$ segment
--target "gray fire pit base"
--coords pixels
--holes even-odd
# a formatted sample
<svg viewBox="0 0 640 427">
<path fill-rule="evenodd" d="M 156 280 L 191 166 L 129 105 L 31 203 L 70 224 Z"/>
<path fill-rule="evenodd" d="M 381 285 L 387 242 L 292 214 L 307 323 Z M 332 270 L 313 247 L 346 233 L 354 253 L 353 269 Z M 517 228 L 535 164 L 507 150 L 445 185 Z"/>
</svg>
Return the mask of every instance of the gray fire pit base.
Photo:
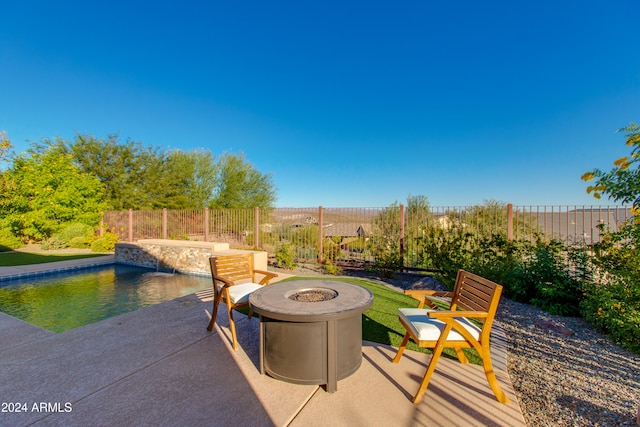
<svg viewBox="0 0 640 427">
<path fill-rule="evenodd" d="M 357 371 L 362 362 L 362 314 L 373 304 L 373 296 L 366 288 L 342 282 L 321 280 L 309 280 L 277 283 L 267 286 L 253 293 L 250 297 L 250 303 L 253 310 L 260 315 L 260 369 L 262 374 L 267 374 L 277 379 L 297 384 L 312 385 L 326 385 L 326 391 L 331 393 L 337 390 L 337 381 L 345 378 Z M 305 302 L 289 299 L 289 296 L 302 290 L 311 290 L 315 293 L 327 293 L 335 295 L 334 299 L 318 302 Z"/>
<path fill-rule="evenodd" d="M 319 322 L 296 323 L 266 318 L 262 317 L 261 325 L 263 337 L 263 345 L 261 361 L 261 371 L 277 379 L 297 384 L 314 385 L 326 385 L 327 393 L 337 390 L 337 381 L 345 378 L 357 371 L 362 361 L 362 327 L 361 314 L 349 318 Z"/>
</svg>

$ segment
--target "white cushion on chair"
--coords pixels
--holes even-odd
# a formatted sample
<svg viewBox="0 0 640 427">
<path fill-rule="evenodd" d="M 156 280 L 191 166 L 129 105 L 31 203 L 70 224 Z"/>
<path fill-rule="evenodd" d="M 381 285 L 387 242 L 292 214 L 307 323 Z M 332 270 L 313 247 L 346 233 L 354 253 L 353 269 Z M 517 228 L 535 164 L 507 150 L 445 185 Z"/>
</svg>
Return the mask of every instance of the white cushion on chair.
<svg viewBox="0 0 640 427">
<path fill-rule="evenodd" d="M 234 304 L 236 304 L 248 302 L 249 296 L 250 294 L 258 289 L 260 289 L 264 286 L 258 284 L 252 283 L 245 283 L 232 286 L 228 288 L 231 301 Z"/>
<path fill-rule="evenodd" d="M 398 316 L 411 328 L 411 332 L 421 341 L 437 341 L 446 324 L 439 320 L 429 317 L 427 313 L 435 310 L 420 308 L 398 308 Z M 468 330 L 474 338 L 479 339 L 480 335 L 481 329 L 467 319 L 458 317 L 454 319 L 458 322 L 462 324 L 464 328 Z M 466 341 L 454 328 L 448 333 L 447 341 Z"/>
</svg>

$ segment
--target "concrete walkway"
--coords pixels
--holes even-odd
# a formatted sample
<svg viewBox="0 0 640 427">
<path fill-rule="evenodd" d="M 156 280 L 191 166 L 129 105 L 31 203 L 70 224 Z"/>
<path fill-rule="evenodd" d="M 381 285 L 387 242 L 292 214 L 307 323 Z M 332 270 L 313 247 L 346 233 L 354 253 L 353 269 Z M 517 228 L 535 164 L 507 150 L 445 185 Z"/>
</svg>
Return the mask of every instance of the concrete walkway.
<svg viewBox="0 0 640 427">
<path fill-rule="evenodd" d="M 480 366 L 460 364 L 453 360 L 442 358 L 421 404 L 415 405 L 410 402 L 429 359 L 429 355 L 407 351 L 399 364 L 391 363 L 395 350 L 387 345 L 363 342 L 363 364 L 356 373 L 338 382 L 338 390 L 330 395 L 321 387 L 285 383 L 259 374 L 258 319 L 236 315 L 240 349 L 232 351 L 225 309 L 218 315 L 219 326 L 212 333 L 205 330 L 210 317 L 212 290 L 197 293 L 58 334 L 46 331 L 0 312 L 0 376 L 0 426 L 114 426 L 191 425 L 307 426 L 525 426 L 506 368 L 506 340 L 500 328 L 496 328 L 493 359 L 498 379 L 512 403 L 507 405 L 496 402 Z M 65 261 L 77 266 L 81 260 Z M 8 274 L 7 267 L 2 267 L 0 274 Z"/>
</svg>

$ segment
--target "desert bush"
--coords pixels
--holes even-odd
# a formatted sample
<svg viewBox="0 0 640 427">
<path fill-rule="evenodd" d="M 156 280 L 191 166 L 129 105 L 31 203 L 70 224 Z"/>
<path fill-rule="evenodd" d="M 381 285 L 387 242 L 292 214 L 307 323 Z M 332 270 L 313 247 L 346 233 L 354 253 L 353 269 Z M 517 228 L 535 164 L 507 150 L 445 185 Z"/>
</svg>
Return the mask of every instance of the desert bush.
<svg viewBox="0 0 640 427">
<path fill-rule="evenodd" d="M 278 267 L 290 270 L 294 269 L 297 265 L 295 258 L 295 247 L 290 243 L 286 243 L 279 246 L 275 253 L 276 263 Z"/>
<path fill-rule="evenodd" d="M 75 223 L 67 226 L 53 236 L 67 243 L 67 246 L 79 248 L 86 247 L 94 234 L 94 228 L 85 224 L 79 223 Z M 73 245 L 70 243 L 74 241 Z M 80 242 L 82 239 L 82 245 Z"/>
<path fill-rule="evenodd" d="M 68 244 L 70 248 L 82 249 L 85 248 L 89 247 L 88 239 L 86 237 L 82 237 L 78 236 L 71 239 Z"/>
<path fill-rule="evenodd" d="M 55 250 L 64 249 L 68 247 L 67 242 L 63 240 L 56 236 L 53 236 L 40 242 L 40 248 L 43 250 Z"/>
<path fill-rule="evenodd" d="M 535 305 L 552 314 L 571 316 L 578 316 L 580 312 L 580 304 L 584 297 L 585 286 L 592 282 L 591 262 L 585 249 L 579 248 L 568 248 L 560 242 L 553 242 L 549 243 L 539 243 L 534 249 L 530 259 L 525 260 L 523 269 L 513 275 L 514 283 L 509 283 L 512 294 L 507 293 L 508 297 Z"/>
<path fill-rule="evenodd" d="M 344 245 L 348 247 L 349 251 L 357 253 L 364 253 L 366 246 L 366 242 L 364 237 L 360 237 L 357 239 L 349 242 Z"/>
<path fill-rule="evenodd" d="M 425 235 L 419 238 L 421 247 L 424 252 L 418 257 L 422 260 L 420 267 L 429 267 L 438 269 L 439 273 L 435 276 L 444 284 L 452 290 L 459 268 L 470 270 L 474 260 L 474 252 L 478 245 L 478 240 L 474 235 L 468 232 L 462 227 L 458 225 L 454 225 L 448 229 L 435 226 L 429 227 Z"/>
<path fill-rule="evenodd" d="M 115 248 L 115 244 L 117 243 L 119 238 L 117 234 L 106 232 L 103 236 L 96 239 L 91 243 L 91 251 L 96 252 L 113 252 Z"/>
<path fill-rule="evenodd" d="M 323 264 L 323 268 L 327 274 L 336 275 L 340 274 L 342 271 L 342 269 L 334 263 L 332 262 L 326 262 Z"/>
<path fill-rule="evenodd" d="M 403 266 L 402 258 L 400 256 L 399 252 L 394 250 L 388 250 L 390 251 L 379 252 L 375 255 L 374 266 L 373 265 L 374 270 L 380 273 L 384 277 L 390 278 L 394 276 L 397 272 L 401 270 Z"/>
<path fill-rule="evenodd" d="M 323 256 L 323 260 L 330 263 L 334 263 L 340 257 L 341 253 L 341 249 L 338 243 L 331 239 L 325 239 L 322 248 Z"/>
<path fill-rule="evenodd" d="M 579 315 L 579 304 L 583 297 L 583 283 L 591 279 L 590 261 L 585 250 L 571 249 L 559 241 L 546 242 L 538 240 L 536 244 L 529 241 L 508 241 L 504 235 L 479 236 L 466 231 L 464 227 L 455 225 L 447 230 L 436 227 L 431 228 L 422 239 L 421 245 L 426 253 L 420 257 L 430 263 L 429 267 L 440 269 L 438 278 L 450 288 L 454 285 L 458 269 L 464 269 L 483 276 L 504 286 L 504 296 L 516 301 L 533 304 L 551 313 L 574 316 Z"/>
<path fill-rule="evenodd" d="M 594 261 L 599 270 L 599 280 L 588 285 L 585 290 L 585 297 L 581 304 L 581 313 L 584 318 L 594 325 L 618 344 L 636 353 L 640 353 L 640 251 L 637 247 L 639 239 L 637 233 L 638 229 L 635 219 L 630 226 L 625 227 L 619 232 L 605 234 L 601 242 L 594 246 L 595 254 Z"/>
<path fill-rule="evenodd" d="M 341 254 L 341 248 L 339 244 L 339 239 L 325 239 L 323 246 L 323 260 L 324 262 L 323 267 L 325 271 L 329 274 L 335 275 L 339 274 L 342 270 L 336 263 Z"/>
<path fill-rule="evenodd" d="M 586 290 L 586 296 L 581 305 L 581 313 L 584 318 L 612 339 L 615 343 L 636 353 L 640 354 L 640 286 L 636 283 L 628 282 L 621 278 L 617 278 L 606 284 L 590 284 Z"/>
<path fill-rule="evenodd" d="M 23 246 L 21 240 L 12 233 L 9 229 L 5 228 L 0 228 L 0 252 L 7 251 L 19 248 Z"/>
</svg>

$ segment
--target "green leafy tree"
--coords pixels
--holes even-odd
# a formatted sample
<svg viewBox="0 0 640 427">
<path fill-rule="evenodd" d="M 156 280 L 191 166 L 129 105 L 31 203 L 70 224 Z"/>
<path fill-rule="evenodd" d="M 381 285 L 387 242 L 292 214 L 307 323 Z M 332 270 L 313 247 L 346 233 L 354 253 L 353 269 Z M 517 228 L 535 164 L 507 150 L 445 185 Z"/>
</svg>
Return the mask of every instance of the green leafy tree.
<svg viewBox="0 0 640 427">
<path fill-rule="evenodd" d="M 196 209 L 208 206 L 213 202 L 215 192 L 218 185 L 218 171 L 219 167 L 213 154 L 208 150 L 201 149 L 187 152 L 179 150 L 174 150 L 167 156 L 166 165 L 167 186 L 172 192 L 166 196 L 174 199 L 181 208 L 190 209 Z"/>
<path fill-rule="evenodd" d="M 90 135 L 77 135 L 73 141 L 56 140 L 57 143 L 65 147 L 73 156 L 74 161 L 82 171 L 97 177 L 101 181 L 108 208 L 114 210 L 151 208 L 146 185 L 149 181 L 153 184 L 159 175 L 159 160 L 157 152 L 150 148 L 143 147 L 141 143 L 129 140 L 124 143 L 120 143 L 118 135 L 110 135 L 105 139 L 100 139 Z"/>
<path fill-rule="evenodd" d="M 106 206 L 103 200 L 103 194 L 100 182 L 95 176 L 82 172 L 73 162 L 72 156 L 56 144 L 34 144 L 27 152 L 15 158 L 12 167 L 4 172 L 4 192 L 0 200 L 3 221 L 10 229 L 14 235 L 19 236 L 28 241 L 45 239 L 60 230 L 66 224 L 75 222 L 95 227 L 98 223 Z"/>
<path fill-rule="evenodd" d="M 618 131 L 622 132 L 626 132 L 626 145 L 631 147 L 631 152 L 628 156 L 624 156 L 614 161 L 614 168 L 607 172 L 597 169 L 586 173 L 581 177 L 585 181 L 590 181 L 595 180 L 595 185 L 591 185 L 587 187 L 587 192 L 593 195 L 596 199 L 600 199 L 603 194 L 606 194 L 611 200 L 626 204 L 631 204 L 634 209 L 633 213 L 637 215 L 640 210 L 640 129 L 637 124 L 632 123 Z"/>
<path fill-rule="evenodd" d="M 619 131 L 626 132 L 626 145 L 631 147 L 631 153 L 614 161 L 614 166 L 608 173 L 597 168 L 582 175 L 582 180 L 587 181 L 596 181 L 587 187 L 587 192 L 599 199 L 605 194 L 611 200 L 625 204 L 631 204 L 632 217 L 621 226 L 617 233 L 605 233 L 604 245 L 614 243 L 631 251 L 636 251 L 640 240 L 640 129 L 637 124 L 632 123 Z"/>
<path fill-rule="evenodd" d="M 5 160 L 8 154 L 12 147 L 12 145 L 7 135 L 6 131 L 0 131 L 0 160 Z"/>
<path fill-rule="evenodd" d="M 210 207 L 219 208 L 246 208 L 259 207 L 264 208 L 273 206 L 276 199 L 276 193 L 271 174 L 268 173 L 264 174 L 255 169 L 251 164 L 246 161 L 243 154 L 238 155 L 230 154 L 224 154 L 219 158 L 218 181 L 218 186 L 217 193 L 211 203 Z"/>
<path fill-rule="evenodd" d="M 582 176 L 583 181 L 594 181 L 594 185 L 587 186 L 587 192 L 599 199 L 603 195 L 614 201 L 631 205 L 632 216 L 615 233 L 604 229 L 603 240 L 594 247 L 596 265 L 603 271 L 601 283 L 594 283 L 585 290 L 586 297 L 581 306 L 583 316 L 592 323 L 603 330 L 617 343 L 640 354 L 640 251 L 638 247 L 640 240 L 640 129 L 637 124 L 632 123 L 619 131 L 626 132 L 626 145 L 632 148 L 630 154 L 614 161 L 614 166 L 608 173 L 596 168 Z"/>
<path fill-rule="evenodd" d="M 121 144 L 118 136 L 112 134 L 103 140 L 90 135 L 77 135 L 74 141 L 57 141 L 73 154 L 74 160 L 83 171 L 97 176 L 102 183 L 109 209 L 118 210 L 126 209 L 149 210 L 165 208 L 170 209 L 196 209 L 206 207 L 226 208 L 271 207 L 275 202 L 275 188 L 270 174 L 262 174 L 246 161 L 243 155 L 224 154 L 217 161 L 210 151 L 201 149 L 187 152 L 180 150 L 167 152 L 129 140 Z"/>
</svg>

